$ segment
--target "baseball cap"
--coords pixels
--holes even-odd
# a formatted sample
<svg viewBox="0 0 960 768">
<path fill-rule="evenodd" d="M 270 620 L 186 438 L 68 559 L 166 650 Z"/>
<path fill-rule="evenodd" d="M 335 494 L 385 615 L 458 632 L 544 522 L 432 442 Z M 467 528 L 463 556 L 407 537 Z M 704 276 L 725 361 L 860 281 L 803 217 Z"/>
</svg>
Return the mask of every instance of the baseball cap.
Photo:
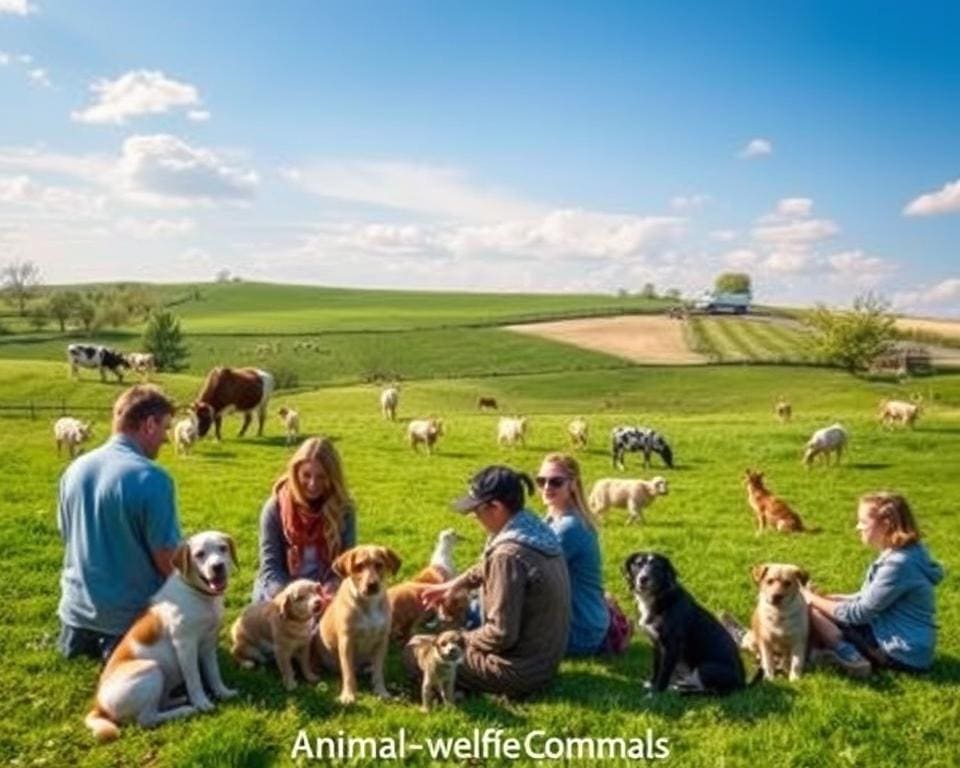
<svg viewBox="0 0 960 768">
<path fill-rule="evenodd" d="M 467 494 L 453 502 L 453 508 L 461 512 L 469 512 L 484 504 L 500 500 L 512 513 L 522 508 L 525 500 L 524 485 L 532 492 L 532 482 L 526 474 L 520 473 L 506 466 L 498 465 L 491 465 L 477 472 L 469 481 Z"/>
</svg>

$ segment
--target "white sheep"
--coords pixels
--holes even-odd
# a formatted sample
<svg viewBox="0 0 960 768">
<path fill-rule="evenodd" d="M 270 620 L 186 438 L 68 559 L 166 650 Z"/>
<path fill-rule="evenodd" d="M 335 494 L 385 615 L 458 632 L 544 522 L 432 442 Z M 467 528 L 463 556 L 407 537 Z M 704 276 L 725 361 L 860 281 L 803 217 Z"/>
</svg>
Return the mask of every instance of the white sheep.
<svg viewBox="0 0 960 768">
<path fill-rule="evenodd" d="M 643 522 L 643 509 L 651 504 L 656 497 L 668 494 L 668 482 L 663 476 L 657 476 L 649 481 L 638 479 L 604 478 L 595 482 L 589 495 L 588 505 L 594 514 L 600 516 L 609 508 L 627 508 L 628 514 L 627 524 L 637 521 Z"/>
<path fill-rule="evenodd" d="M 72 417 L 62 417 L 55 422 L 53 429 L 57 447 L 57 452 L 59 456 L 65 444 L 72 459 L 80 450 L 81 445 L 88 440 L 92 433 L 92 425 L 88 422 L 84 422 Z"/>
<path fill-rule="evenodd" d="M 188 417 L 177 421 L 173 427 L 174 449 L 176 455 L 187 455 L 192 445 L 199 440 L 199 430 L 196 416 L 191 412 Z"/>
<path fill-rule="evenodd" d="M 381 410 L 384 418 L 393 421 L 396 419 L 396 411 L 399 399 L 399 389 L 395 386 L 389 386 L 382 390 L 380 397 Z"/>
<path fill-rule="evenodd" d="M 828 427 L 819 430 L 814 433 L 806 444 L 806 448 L 803 458 L 803 462 L 807 467 L 811 466 L 815 457 L 823 454 L 828 465 L 831 452 L 836 454 L 836 463 L 839 463 L 844 449 L 848 441 L 848 433 L 842 425 L 836 423 Z"/>
<path fill-rule="evenodd" d="M 300 417 L 298 411 L 285 407 L 278 408 L 278 414 L 284 425 L 286 433 L 286 444 L 289 445 L 293 444 L 299 436 L 300 428 Z"/>
<path fill-rule="evenodd" d="M 434 445 L 440 436 L 444 435 L 444 429 L 442 419 L 426 419 L 424 420 L 412 420 L 408 425 L 407 434 L 410 445 L 414 450 L 419 450 L 418 447 L 421 443 L 425 445 L 428 453 L 432 454 Z"/>
<path fill-rule="evenodd" d="M 919 402 L 911 402 L 896 400 L 883 400 L 880 405 L 880 410 L 879 417 L 882 423 L 888 427 L 898 423 L 912 428 L 915 424 L 916 420 L 920 413 L 920 406 Z"/>
<path fill-rule="evenodd" d="M 518 444 L 525 446 L 525 436 L 528 429 L 528 421 L 526 417 L 501 417 L 498 424 L 498 435 L 497 439 L 500 446 L 514 446 Z"/>
</svg>

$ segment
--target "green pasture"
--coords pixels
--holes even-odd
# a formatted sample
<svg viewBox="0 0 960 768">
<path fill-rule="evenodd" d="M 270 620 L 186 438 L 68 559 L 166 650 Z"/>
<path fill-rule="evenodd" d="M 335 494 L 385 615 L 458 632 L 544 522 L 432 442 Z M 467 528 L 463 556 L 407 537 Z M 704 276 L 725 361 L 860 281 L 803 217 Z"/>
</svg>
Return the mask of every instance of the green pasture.
<svg viewBox="0 0 960 768">
<path fill-rule="evenodd" d="M 242 671 L 228 658 L 225 626 L 220 655 L 225 679 L 242 694 L 213 713 L 148 731 L 127 726 L 116 743 L 96 747 L 82 722 L 98 676 L 94 662 L 62 660 L 54 650 L 61 550 L 55 512 L 57 480 L 67 462 L 54 451 L 51 426 L 58 412 L 0 412 L 0 548 L 6 576 L 0 583 L 0 649 L 4 662 L 0 676 L 0 763 L 7 765 L 145 766 L 286 765 L 299 728 L 314 736 L 384 736 L 406 727 L 409 739 L 467 735 L 475 728 L 502 728 L 520 737 L 537 727 L 557 736 L 642 736 L 648 728 L 669 739 L 672 766 L 957 766 L 960 762 L 960 600 L 955 575 L 960 563 L 955 541 L 960 530 L 960 377 L 938 376 L 923 380 L 927 408 L 915 431 L 885 431 L 874 419 L 879 398 L 908 391 L 829 370 L 798 367 L 721 366 L 688 368 L 631 367 L 476 378 L 429 379 L 403 382 L 398 424 L 380 419 L 375 386 L 332 387 L 276 396 L 264 438 L 237 440 L 238 417 L 227 418 L 224 443 L 203 442 L 190 457 L 177 458 L 168 447 L 160 458 L 176 480 L 183 530 L 222 529 L 237 538 L 241 564 L 227 595 L 228 623 L 247 603 L 256 568 L 258 511 L 291 452 L 284 444 L 275 408 L 288 403 L 301 412 L 305 432 L 328 434 L 336 441 L 358 509 L 360 541 L 391 545 L 404 559 L 401 576 L 409 576 L 427 561 L 437 531 L 452 525 L 466 537 L 456 556 L 463 567 L 479 554 L 483 540 L 478 524 L 447 509 L 472 471 L 489 462 L 505 462 L 534 473 L 543 453 L 565 447 L 565 426 L 572 416 L 586 416 L 591 430 L 590 447 L 580 455 L 587 481 L 612 474 L 607 439 L 612 425 L 629 422 L 654 426 L 667 434 L 676 454 L 677 468 L 642 470 L 636 456 L 628 457 L 628 475 L 665 474 L 672 491 L 649 508 L 645 526 L 627 527 L 623 511 L 611 511 L 600 532 L 606 585 L 633 614 L 619 567 L 630 551 L 649 548 L 669 554 L 690 591 L 710 610 L 729 609 L 746 620 L 754 600 L 749 567 L 766 559 L 803 564 L 824 589 L 856 590 L 872 557 L 853 532 L 855 502 L 860 493 L 880 488 L 899 490 L 910 498 L 930 546 L 949 574 L 938 592 L 940 639 L 936 667 L 922 679 L 891 673 L 860 682 L 817 668 L 793 685 L 779 678 L 725 699 L 646 698 L 640 686 L 651 665 L 649 643 L 638 636 L 622 658 L 565 661 L 555 684 L 529 701 L 511 702 L 495 697 L 469 698 L 456 709 L 422 716 L 393 652 L 386 675 L 396 700 L 384 704 L 371 697 L 366 680 L 358 705 L 346 711 L 336 703 L 337 679 L 285 693 L 274 670 Z M 49 404 L 95 420 L 95 442 L 106 437 L 110 404 L 122 387 L 93 378 L 70 382 L 59 361 L 0 360 L 0 403 Z M 756 536 L 740 479 L 745 466 L 763 468 L 773 490 L 785 497 L 820 534 Z M 806 470 L 799 464 L 803 445 L 812 430 L 838 419 L 852 432 L 850 451 L 841 467 Z M 508 411 L 530 415 L 532 430 L 526 448 L 501 449 L 495 444 L 496 414 L 477 414 L 473 404 L 478 393 L 497 397 Z M 448 430 L 434 456 L 413 453 L 403 439 L 405 420 L 430 415 L 444 417 Z M 159 376 L 160 383 L 181 401 L 193 397 L 201 378 L 187 374 Z M 793 401 L 795 420 L 785 426 L 774 419 L 771 405 L 781 394 Z M 499 357 L 480 358 L 490 373 Z"/>
</svg>

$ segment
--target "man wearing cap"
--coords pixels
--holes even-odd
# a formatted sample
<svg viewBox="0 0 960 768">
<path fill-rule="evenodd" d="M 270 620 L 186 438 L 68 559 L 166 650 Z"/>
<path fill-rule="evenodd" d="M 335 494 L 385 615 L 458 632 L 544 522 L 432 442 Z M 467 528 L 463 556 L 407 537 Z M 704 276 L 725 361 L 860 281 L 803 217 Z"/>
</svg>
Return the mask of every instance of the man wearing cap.
<svg viewBox="0 0 960 768">
<path fill-rule="evenodd" d="M 524 508 L 524 484 L 531 493 L 533 488 L 529 477 L 504 466 L 489 466 L 472 477 L 467 494 L 452 505 L 459 511 L 473 514 L 489 534 L 481 561 L 456 579 L 424 590 L 423 600 L 433 606 L 457 588 L 480 588 L 484 619 L 480 627 L 464 634 L 466 655 L 457 675 L 457 685 L 464 689 L 511 695 L 524 695 L 541 688 L 552 679 L 564 655 L 569 627 L 571 598 L 568 572 L 559 541 L 551 529 L 538 517 Z M 413 674 L 419 673 L 410 645 L 404 652 L 404 663 Z"/>
</svg>

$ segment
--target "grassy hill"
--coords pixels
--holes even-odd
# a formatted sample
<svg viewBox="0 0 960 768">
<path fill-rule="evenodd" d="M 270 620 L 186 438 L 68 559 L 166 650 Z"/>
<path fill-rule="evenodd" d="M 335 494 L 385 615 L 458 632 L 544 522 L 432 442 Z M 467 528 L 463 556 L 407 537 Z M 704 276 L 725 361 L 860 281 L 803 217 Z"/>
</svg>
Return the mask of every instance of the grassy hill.
<svg viewBox="0 0 960 768">
<path fill-rule="evenodd" d="M 876 401 L 906 390 L 828 370 L 798 367 L 717 366 L 693 369 L 647 368 L 408 382 L 402 387 L 398 424 L 381 420 L 374 386 L 335 387 L 275 397 L 301 411 L 305 432 L 331 434 L 343 458 L 348 484 L 357 501 L 360 541 L 390 544 L 402 555 L 404 578 L 426 563 L 437 531 L 453 525 L 466 539 L 455 556 L 462 568 L 480 553 L 483 537 L 476 523 L 447 509 L 472 471 L 495 460 L 535 473 L 542 454 L 565 446 L 565 425 L 574 414 L 589 419 L 591 444 L 580 456 L 587 482 L 612 474 L 607 444 L 609 429 L 617 423 L 645 423 L 664 431 L 676 452 L 677 468 L 641 472 L 636 454 L 627 458 L 629 476 L 663 473 L 672 492 L 648 509 L 644 526 L 627 527 L 623 511 L 611 511 L 600 532 L 605 584 L 633 615 L 619 566 L 631 551 L 650 548 L 670 555 L 690 591 L 710 610 L 727 609 L 746 619 L 756 598 L 748 569 L 765 560 L 801 563 L 826 590 L 851 591 L 859 585 L 871 556 L 853 532 L 855 499 L 868 489 L 889 488 L 907 493 L 933 552 L 952 575 L 960 566 L 954 542 L 960 526 L 960 480 L 954 459 L 960 454 L 960 377 L 930 377 L 927 409 L 915 431 L 884 431 L 875 420 Z M 61 660 L 53 650 L 61 550 L 55 514 L 57 480 L 65 465 L 52 448 L 50 412 L 35 420 L 6 413 L 0 445 L 0 486 L 5 490 L 0 535 L 4 564 L 0 684 L 9 692 L 0 721 L 0 760 L 11 765 L 284 766 L 299 727 L 314 735 L 385 735 L 405 726 L 411 739 L 469 734 L 473 728 L 498 727 L 520 736 L 538 727 L 559 736 L 642 736 L 648 728 L 670 739 L 672 763 L 685 766 L 830 765 L 954 766 L 960 763 L 960 747 L 954 735 L 960 697 L 960 596 L 953 575 L 938 589 L 940 637 L 937 666 L 928 677 L 883 674 L 868 682 L 851 681 L 829 670 L 811 670 L 797 684 L 778 679 L 725 699 L 645 698 L 639 683 L 651 667 L 650 643 L 637 636 L 625 657 L 564 661 L 557 682 L 532 700 L 516 703 L 493 697 L 470 698 L 456 709 L 422 717 L 393 650 L 386 680 L 398 699 L 384 705 L 371 697 L 364 679 L 358 706 L 344 711 L 335 702 L 339 682 L 332 676 L 287 695 L 273 669 L 241 670 L 222 652 L 224 676 L 242 694 L 213 713 L 148 731 L 127 727 L 118 743 L 97 748 L 81 723 L 99 672 L 93 662 Z M 260 506 L 290 454 L 273 414 L 264 438 L 236 440 L 237 416 L 226 419 L 224 444 L 202 443 L 185 459 L 165 449 L 160 461 L 175 477 L 184 530 L 219 528 L 237 537 L 241 566 L 226 596 L 228 624 L 247 603 L 257 564 L 257 520 Z M 106 436 L 110 403 L 122 387 L 96 380 L 69 381 L 60 362 L 0 361 L 2 400 L 58 402 L 95 418 L 96 441 Z M 740 479 L 746 466 L 763 468 L 774 491 L 785 497 L 820 534 L 756 536 Z M 804 470 L 798 459 L 812 429 L 839 418 L 852 432 L 850 455 L 839 468 Z M 473 403 L 478 392 L 496 396 L 508 410 L 531 414 L 532 431 L 526 448 L 502 449 L 495 444 L 496 414 L 477 414 Z M 450 428 L 433 457 L 412 453 L 403 438 L 404 420 L 429 414 L 443 416 Z M 182 401 L 192 396 L 201 380 L 186 374 L 159 376 L 164 387 Z M 774 420 L 771 405 L 781 393 L 793 400 L 796 419 L 783 426 Z"/>
</svg>

